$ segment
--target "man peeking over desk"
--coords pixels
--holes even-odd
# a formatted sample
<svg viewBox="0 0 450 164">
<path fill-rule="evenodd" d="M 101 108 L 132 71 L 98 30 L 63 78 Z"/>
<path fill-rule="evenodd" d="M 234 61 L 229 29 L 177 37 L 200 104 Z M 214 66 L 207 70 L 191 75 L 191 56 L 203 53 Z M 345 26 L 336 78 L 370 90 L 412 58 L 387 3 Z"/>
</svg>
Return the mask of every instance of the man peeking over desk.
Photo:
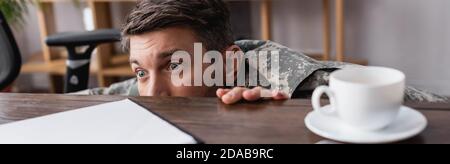
<svg viewBox="0 0 450 164">
<path fill-rule="evenodd" d="M 123 36 L 123 46 L 130 52 L 130 63 L 137 77 L 127 81 L 115 84 L 108 88 L 98 88 L 83 92 L 94 95 L 109 94 L 140 96 L 210 97 L 217 97 L 227 104 L 232 104 L 244 101 L 255 101 L 263 99 L 282 100 L 293 98 L 308 98 L 317 86 L 328 84 L 328 77 L 332 71 L 349 67 L 361 67 L 361 66 L 337 62 L 329 62 L 317 61 L 301 53 L 270 41 L 259 41 L 249 40 L 235 41 L 230 23 L 230 13 L 225 3 L 221 0 L 143 0 L 138 3 L 128 16 L 122 30 Z M 409 87 L 407 86 L 405 100 L 410 101 L 427 101 L 431 102 L 446 101 L 443 97 Z"/>
</svg>

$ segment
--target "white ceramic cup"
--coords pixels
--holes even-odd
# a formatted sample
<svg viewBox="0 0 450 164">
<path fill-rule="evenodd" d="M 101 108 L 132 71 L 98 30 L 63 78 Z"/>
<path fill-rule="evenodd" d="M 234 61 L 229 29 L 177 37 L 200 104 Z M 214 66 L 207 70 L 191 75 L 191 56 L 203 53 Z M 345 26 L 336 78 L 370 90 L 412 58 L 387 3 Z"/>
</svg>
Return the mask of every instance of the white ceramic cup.
<svg viewBox="0 0 450 164">
<path fill-rule="evenodd" d="M 330 75 L 330 79 L 329 86 L 319 86 L 314 92 L 312 98 L 312 103 L 314 110 L 324 115 L 332 115 L 336 116 L 351 127 L 359 130 L 370 131 L 376 131 L 384 128 L 394 121 L 399 112 L 403 102 L 405 86 L 405 75 L 400 71 L 391 68 L 375 67 L 364 67 L 362 68 L 355 68 L 338 70 Z M 324 110 L 320 103 L 321 98 L 324 93 L 330 98 L 331 108 Z"/>
</svg>

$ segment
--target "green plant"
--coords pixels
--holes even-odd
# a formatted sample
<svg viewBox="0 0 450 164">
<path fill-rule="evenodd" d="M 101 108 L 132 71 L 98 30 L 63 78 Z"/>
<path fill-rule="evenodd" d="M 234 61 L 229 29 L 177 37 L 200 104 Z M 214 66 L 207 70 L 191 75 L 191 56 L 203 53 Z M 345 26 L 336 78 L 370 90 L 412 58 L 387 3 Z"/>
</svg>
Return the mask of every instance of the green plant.
<svg viewBox="0 0 450 164">
<path fill-rule="evenodd" d="M 7 21 L 14 24 L 18 24 L 16 23 L 22 24 L 24 20 L 24 15 L 28 13 L 28 5 L 31 4 L 35 4 L 35 1 L 33 0 L 1 0 L 0 3 L 0 10 L 4 15 Z"/>
<path fill-rule="evenodd" d="M 28 14 L 28 9 L 29 5 L 36 5 L 38 6 L 40 0 L 0 0 L 0 11 L 5 15 L 6 19 L 9 23 L 17 25 L 17 24 L 22 25 L 24 22 L 25 15 Z M 80 4 L 79 0 L 72 0 L 73 3 L 79 8 Z"/>
</svg>

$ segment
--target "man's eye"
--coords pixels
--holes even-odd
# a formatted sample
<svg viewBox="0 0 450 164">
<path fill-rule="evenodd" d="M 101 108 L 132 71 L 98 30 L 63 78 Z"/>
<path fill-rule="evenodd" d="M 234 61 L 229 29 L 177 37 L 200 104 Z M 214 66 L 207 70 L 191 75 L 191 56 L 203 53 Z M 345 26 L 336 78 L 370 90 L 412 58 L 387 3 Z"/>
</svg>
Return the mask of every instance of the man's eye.
<svg viewBox="0 0 450 164">
<path fill-rule="evenodd" d="M 171 71 L 176 70 L 180 67 L 181 63 L 170 63 L 168 69 Z"/>
<path fill-rule="evenodd" d="M 138 78 L 142 78 L 146 77 L 146 72 L 141 70 L 140 71 L 136 71 L 138 72 L 136 73 Z"/>
</svg>

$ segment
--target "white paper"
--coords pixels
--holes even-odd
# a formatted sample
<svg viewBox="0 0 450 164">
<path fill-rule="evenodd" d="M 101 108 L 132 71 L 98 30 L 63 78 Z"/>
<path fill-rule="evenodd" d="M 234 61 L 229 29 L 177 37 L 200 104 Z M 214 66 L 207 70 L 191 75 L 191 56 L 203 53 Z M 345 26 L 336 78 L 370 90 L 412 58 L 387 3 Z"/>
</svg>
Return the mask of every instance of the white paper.
<svg viewBox="0 0 450 164">
<path fill-rule="evenodd" d="M 0 126 L 0 143 L 13 144 L 195 144 L 196 140 L 190 135 L 186 133 L 138 105 L 128 99 L 126 100 L 104 104 L 42 117 L 3 125 Z"/>
</svg>

